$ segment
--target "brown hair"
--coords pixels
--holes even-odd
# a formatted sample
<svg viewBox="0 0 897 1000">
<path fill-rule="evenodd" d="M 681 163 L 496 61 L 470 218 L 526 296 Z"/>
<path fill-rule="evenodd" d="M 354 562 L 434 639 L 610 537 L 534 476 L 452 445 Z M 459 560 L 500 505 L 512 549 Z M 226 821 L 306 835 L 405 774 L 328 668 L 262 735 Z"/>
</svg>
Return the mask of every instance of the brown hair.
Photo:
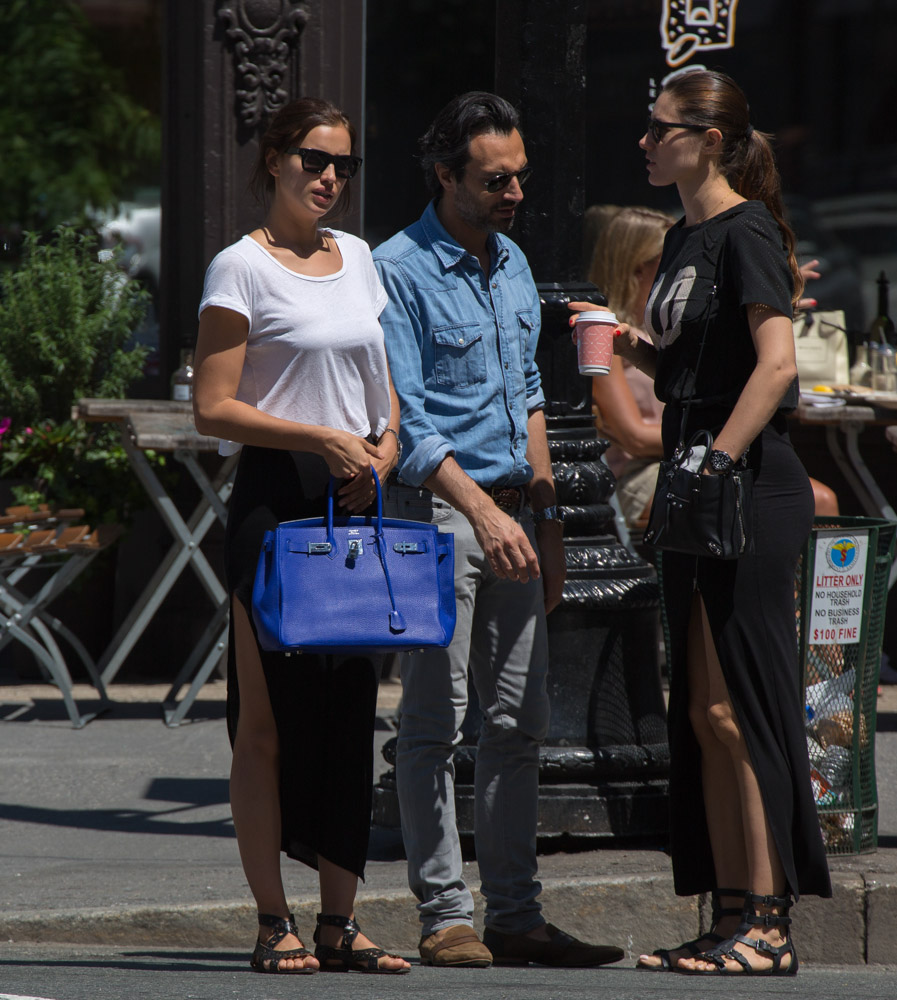
<svg viewBox="0 0 897 1000">
<path fill-rule="evenodd" d="M 722 134 L 722 149 L 719 166 L 732 188 L 746 199 L 762 201 L 773 216 L 781 232 L 793 280 L 793 301 L 797 301 L 803 289 L 803 280 L 796 261 L 794 233 L 786 221 L 780 180 L 770 140 L 772 136 L 755 130 L 749 121 L 749 108 L 745 95 L 735 81 L 723 73 L 703 70 L 691 70 L 677 75 L 666 83 L 663 89 L 676 103 L 679 118 L 699 126 L 718 129 Z"/>
<path fill-rule="evenodd" d="M 658 257 L 661 253 L 666 232 L 676 221 L 672 215 L 645 207 L 624 207 L 616 210 L 599 235 L 593 251 L 588 277 L 607 297 L 609 307 L 621 321 L 642 327 L 644 317 L 635 315 L 636 301 L 639 294 L 639 284 L 636 272 L 638 267 Z"/>
<path fill-rule="evenodd" d="M 275 187 L 275 179 L 268 169 L 268 157 L 272 150 L 279 156 L 292 146 L 300 146 L 306 135 L 318 126 L 343 127 L 348 132 L 353 153 L 355 152 L 356 130 L 346 115 L 332 103 L 323 99 L 307 97 L 295 100 L 283 106 L 272 117 L 259 141 L 257 156 L 248 181 L 248 188 L 258 202 L 267 207 L 268 200 Z M 325 216 L 332 219 L 348 211 L 351 200 L 350 187 L 351 181 L 347 179 L 334 205 Z"/>
</svg>

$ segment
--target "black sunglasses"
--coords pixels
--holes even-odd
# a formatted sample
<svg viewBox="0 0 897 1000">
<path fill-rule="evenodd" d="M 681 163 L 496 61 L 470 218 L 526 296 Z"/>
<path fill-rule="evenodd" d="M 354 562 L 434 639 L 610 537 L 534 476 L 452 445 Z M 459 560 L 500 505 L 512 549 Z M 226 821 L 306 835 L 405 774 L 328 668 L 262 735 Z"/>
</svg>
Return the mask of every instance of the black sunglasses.
<svg viewBox="0 0 897 1000">
<path fill-rule="evenodd" d="M 707 131 L 709 127 L 697 125 L 692 123 L 668 122 L 657 119 L 649 115 L 646 130 L 650 134 L 656 143 L 662 142 L 667 131 L 671 128 L 681 128 L 698 131 Z"/>
<path fill-rule="evenodd" d="M 484 180 L 484 185 L 487 191 L 491 193 L 495 193 L 507 187 L 516 176 L 518 183 L 522 188 L 531 175 L 533 169 L 531 166 L 527 166 L 516 172 L 498 174 Z"/>
<path fill-rule="evenodd" d="M 303 169 L 308 172 L 318 174 L 323 173 L 332 163 L 337 177 L 348 179 L 354 177 L 362 163 L 362 158 L 354 155 L 334 155 L 318 149 L 299 147 L 290 147 L 284 151 L 288 154 L 295 154 L 301 157 Z"/>
</svg>

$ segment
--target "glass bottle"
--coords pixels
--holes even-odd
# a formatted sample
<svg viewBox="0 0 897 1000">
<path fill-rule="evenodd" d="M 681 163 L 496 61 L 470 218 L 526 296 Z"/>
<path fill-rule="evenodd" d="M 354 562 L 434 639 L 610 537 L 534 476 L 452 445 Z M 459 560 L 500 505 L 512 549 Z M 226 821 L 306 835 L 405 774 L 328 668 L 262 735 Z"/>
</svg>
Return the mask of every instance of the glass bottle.
<svg viewBox="0 0 897 1000">
<path fill-rule="evenodd" d="M 178 401 L 191 401 L 193 393 L 193 352 L 189 350 L 181 350 L 180 357 L 180 365 L 171 377 L 171 399 Z"/>
<path fill-rule="evenodd" d="M 857 345 L 856 349 L 855 360 L 850 369 L 849 376 L 849 381 L 851 386 L 860 387 L 871 387 L 872 369 L 869 356 L 870 352 L 870 345 L 867 341 Z"/>
<path fill-rule="evenodd" d="M 878 288 L 878 307 L 877 314 L 870 327 L 869 334 L 869 340 L 874 343 L 897 345 L 897 330 L 894 323 L 889 314 L 889 282 L 885 272 L 881 271 L 877 280 Z"/>
</svg>

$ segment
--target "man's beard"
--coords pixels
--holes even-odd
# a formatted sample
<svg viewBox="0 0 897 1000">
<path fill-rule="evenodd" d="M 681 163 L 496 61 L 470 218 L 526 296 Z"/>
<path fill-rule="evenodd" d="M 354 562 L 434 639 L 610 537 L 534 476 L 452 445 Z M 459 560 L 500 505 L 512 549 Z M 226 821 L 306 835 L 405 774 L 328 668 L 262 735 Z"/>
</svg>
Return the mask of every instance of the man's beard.
<svg viewBox="0 0 897 1000">
<path fill-rule="evenodd" d="M 454 206 L 460 218 L 474 230 L 489 233 L 506 233 L 512 229 L 515 216 L 505 217 L 493 215 L 491 211 L 484 209 L 470 193 L 463 182 L 455 186 Z"/>
</svg>

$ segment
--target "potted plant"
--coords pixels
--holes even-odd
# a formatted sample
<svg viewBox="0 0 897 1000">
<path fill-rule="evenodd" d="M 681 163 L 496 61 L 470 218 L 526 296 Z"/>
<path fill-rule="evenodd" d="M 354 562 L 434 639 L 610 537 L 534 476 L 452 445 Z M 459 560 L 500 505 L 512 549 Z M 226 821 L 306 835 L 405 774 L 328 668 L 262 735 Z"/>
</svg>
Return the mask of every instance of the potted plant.
<svg viewBox="0 0 897 1000">
<path fill-rule="evenodd" d="M 70 420 L 72 404 L 80 397 L 124 398 L 129 386 L 141 375 L 146 349 L 133 343 L 132 335 L 145 313 L 150 295 L 116 265 L 115 254 L 98 250 L 96 237 L 60 226 L 47 241 L 32 233 L 26 235 L 20 266 L 0 275 L 0 477 L 13 482 L 7 489 L 14 502 L 84 508 L 90 523 L 127 520 L 132 503 L 142 501 L 114 427 L 104 424 L 94 426 Z"/>
</svg>

